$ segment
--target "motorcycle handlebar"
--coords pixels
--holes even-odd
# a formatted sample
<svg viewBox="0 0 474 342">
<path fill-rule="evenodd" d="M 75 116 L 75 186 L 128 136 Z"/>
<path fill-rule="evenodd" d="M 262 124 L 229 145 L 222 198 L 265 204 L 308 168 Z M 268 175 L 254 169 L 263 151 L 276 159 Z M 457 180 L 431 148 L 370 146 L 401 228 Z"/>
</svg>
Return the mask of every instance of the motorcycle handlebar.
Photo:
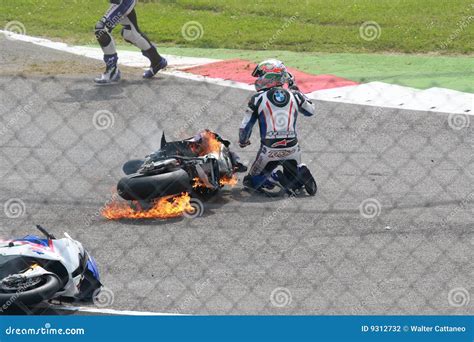
<svg viewBox="0 0 474 342">
<path fill-rule="evenodd" d="M 51 240 L 55 240 L 56 238 L 55 236 L 51 234 L 44 228 L 40 225 L 36 225 L 36 228 L 46 237 Z"/>
</svg>

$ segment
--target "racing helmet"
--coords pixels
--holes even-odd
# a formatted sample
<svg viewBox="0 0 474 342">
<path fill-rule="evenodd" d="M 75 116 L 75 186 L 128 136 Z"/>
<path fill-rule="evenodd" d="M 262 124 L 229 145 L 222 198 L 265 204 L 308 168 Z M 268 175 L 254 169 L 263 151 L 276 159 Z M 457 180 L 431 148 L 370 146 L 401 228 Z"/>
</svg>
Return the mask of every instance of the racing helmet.
<svg viewBox="0 0 474 342">
<path fill-rule="evenodd" d="M 262 62 L 258 64 L 252 73 L 252 76 L 258 78 L 255 82 L 255 87 L 257 91 L 264 90 L 279 86 L 283 86 L 291 77 L 287 70 L 287 69 L 283 62 L 275 59 L 270 59 Z"/>
</svg>

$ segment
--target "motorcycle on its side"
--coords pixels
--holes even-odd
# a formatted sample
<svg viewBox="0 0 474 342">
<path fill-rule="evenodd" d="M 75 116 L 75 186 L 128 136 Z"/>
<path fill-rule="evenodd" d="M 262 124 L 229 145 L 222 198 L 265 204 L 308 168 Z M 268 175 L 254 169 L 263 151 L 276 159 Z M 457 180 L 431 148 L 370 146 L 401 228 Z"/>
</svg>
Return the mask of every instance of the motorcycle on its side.
<svg viewBox="0 0 474 342">
<path fill-rule="evenodd" d="M 145 159 L 131 160 L 123 164 L 123 171 L 126 176 L 119 181 L 117 186 L 118 194 L 124 199 L 138 205 L 138 209 L 146 210 L 152 206 L 154 201 L 158 199 L 183 193 L 187 193 L 194 197 L 208 198 L 216 194 L 224 185 L 233 180 L 237 183 L 236 172 L 243 172 L 236 169 L 242 165 L 238 163 L 236 155 L 229 150 L 230 143 L 215 133 L 208 130 L 204 130 L 194 137 L 188 139 L 176 141 L 167 141 L 163 133 L 160 150 L 148 155 Z"/>
<path fill-rule="evenodd" d="M 102 286 L 97 265 L 93 258 L 80 242 L 72 239 L 66 232 L 64 238 L 58 239 L 38 225 L 37 228 L 44 236 L 29 235 L 23 238 L 8 240 L 0 240 L 0 307 L 4 308 L 17 305 L 31 306 L 52 299 L 68 299 L 88 301 L 92 300 Z"/>
</svg>

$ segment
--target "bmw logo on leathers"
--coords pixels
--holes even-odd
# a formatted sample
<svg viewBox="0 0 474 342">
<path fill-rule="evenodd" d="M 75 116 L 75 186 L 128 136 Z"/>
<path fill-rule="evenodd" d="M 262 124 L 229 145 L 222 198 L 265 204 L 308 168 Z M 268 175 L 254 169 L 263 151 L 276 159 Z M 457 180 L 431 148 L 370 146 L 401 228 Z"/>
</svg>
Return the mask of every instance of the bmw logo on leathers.
<svg viewBox="0 0 474 342">
<path fill-rule="evenodd" d="M 274 89 L 270 91 L 269 92 L 268 97 L 270 101 L 270 102 L 279 107 L 284 107 L 288 104 L 289 100 L 289 95 L 287 91 L 283 89 Z"/>
<path fill-rule="evenodd" d="M 277 90 L 276 92 L 275 90 L 273 97 L 274 95 L 274 100 L 278 103 L 284 103 L 286 100 L 286 96 L 285 92 L 281 90 Z"/>
</svg>

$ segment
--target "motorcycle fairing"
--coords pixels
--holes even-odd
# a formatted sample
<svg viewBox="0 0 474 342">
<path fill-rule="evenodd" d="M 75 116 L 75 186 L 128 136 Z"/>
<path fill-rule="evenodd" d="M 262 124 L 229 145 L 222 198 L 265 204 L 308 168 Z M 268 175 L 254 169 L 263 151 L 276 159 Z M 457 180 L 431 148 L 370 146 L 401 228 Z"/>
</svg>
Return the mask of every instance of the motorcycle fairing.
<svg viewBox="0 0 474 342">
<path fill-rule="evenodd" d="M 100 276 L 99 272 L 98 267 L 95 260 L 90 254 L 87 263 L 87 268 L 92 274 L 97 281 L 100 281 Z"/>
<path fill-rule="evenodd" d="M 43 239 L 37 236 L 33 235 L 28 235 L 21 239 L 13 240 L 15 241 L 19 241 L 19 242 L 23 241 L 30 242 L 34 244 L 41 245 L 45 247 L 49 247 L 49 240 L 47 239 Z"/>
<path fill-rule="evenodd" d="M 30 257 L 26 257 L 21 255 L 0 255 L 0 279 L 2 279 L 16 273 L 20 270 L 26 270 L 32 265 L 36 263 L 35 259 Z"/>
</svg>

